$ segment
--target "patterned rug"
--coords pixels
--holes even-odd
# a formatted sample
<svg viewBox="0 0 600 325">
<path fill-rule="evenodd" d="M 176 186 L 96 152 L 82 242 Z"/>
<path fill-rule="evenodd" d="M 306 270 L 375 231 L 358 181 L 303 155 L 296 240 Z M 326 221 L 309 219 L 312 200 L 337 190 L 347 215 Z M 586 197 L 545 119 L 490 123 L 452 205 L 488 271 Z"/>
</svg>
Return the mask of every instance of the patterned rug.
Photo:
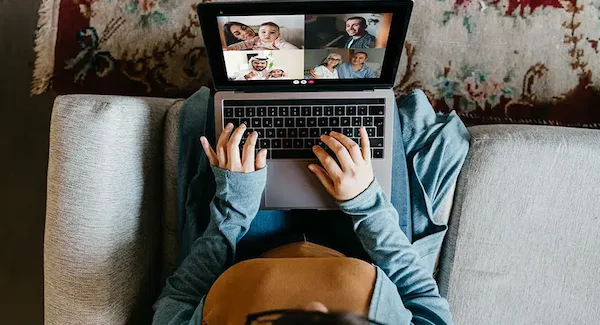
<svg viewBox="0 0 600 325">
<path fill-rule="evenodd" d="M 421 0 L 416 2 L 394 90 L 399 97 L 415 88 L 423 88 L 436 109 L 445 112 L 455 109 L 467 123 L 520 123 L 566 125 L 599 128 L 600 122 L 600 0 Z M 43 0 L 36 44 L 37 57 L 32 93 L 40 94 L 50 86 L 59 94 L 80 93 L 181 97 L 187 96 L 203 85 L 211 85 L 211 77 L 195 10 L 199 0 Z"/>
</svg>

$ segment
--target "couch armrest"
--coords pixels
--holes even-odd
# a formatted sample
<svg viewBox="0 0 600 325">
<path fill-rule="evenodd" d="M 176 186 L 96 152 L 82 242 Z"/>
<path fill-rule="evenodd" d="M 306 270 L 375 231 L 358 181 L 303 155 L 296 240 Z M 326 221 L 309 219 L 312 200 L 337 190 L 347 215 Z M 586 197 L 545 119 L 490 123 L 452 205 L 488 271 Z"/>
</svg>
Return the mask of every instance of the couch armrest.
<svg viewBox="0 0 600 325">
<path fill-rule="evenodd" d="M 71 95 L 58 97 L 54 106 L 51 125 L 47 190 L 47 206 L 44 245 L 44 311 L 46 324 L 108 324 L 144 323 L 150 320 L 152 315 L 150 307 L 157 294 L 160 268 L 160 229 L 162 202 L 162 169 L 163 124 L 166 112 L 177 100 L 108 96 Z"/>
</svg>

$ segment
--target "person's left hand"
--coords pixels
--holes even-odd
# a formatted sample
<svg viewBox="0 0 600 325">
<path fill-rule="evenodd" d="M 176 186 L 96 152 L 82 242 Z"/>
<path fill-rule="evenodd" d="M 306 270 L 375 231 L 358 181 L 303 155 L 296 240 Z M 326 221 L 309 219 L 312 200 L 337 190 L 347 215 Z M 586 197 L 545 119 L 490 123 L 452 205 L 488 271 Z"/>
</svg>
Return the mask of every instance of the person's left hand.
<svg viewBox="0 0 600 325">
<path fill-rule="evenodd" d="M 251 133 L 247 138 L 246 142 L 243 149 L 242 157 L 240 157 L 240 151 L 239 147 L 243 134 L 246 130 L 246 124 L 240 125 L 237 129 L 233 130 L 233 124 L 229 123 L 222 132 L 218 140 L 216 148 L 216 153 L 212 148 L 206 137 L 202 136 L 200 139 L 204 150 L 211 164 L 211 165 L 234 172 L 245 173 L 250 173 L 266 167 L 267 152 L 266 148 L 259 151 L 255 161 L 255 146 L 257 141 L 258 135 L 256 131 Z"/>
</svg>

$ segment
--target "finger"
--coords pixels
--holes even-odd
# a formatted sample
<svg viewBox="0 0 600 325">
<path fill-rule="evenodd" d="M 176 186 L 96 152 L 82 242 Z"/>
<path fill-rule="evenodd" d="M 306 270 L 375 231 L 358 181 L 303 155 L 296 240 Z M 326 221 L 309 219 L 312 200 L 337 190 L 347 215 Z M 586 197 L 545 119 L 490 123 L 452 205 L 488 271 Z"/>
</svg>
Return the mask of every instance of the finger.
<svg viewBox="0 0 600 325">
<path fill-rule="evenodd" d="M 308 166 L 308 167 L 316 176 L 327 191 L 328 192 L 333 196 L 335 192 L 334 190 L 334 186 L 333 182 L 325 170 L 320 166 L 313 164 L 312 164 Z"/>
<path fill-rule="evenodd" d="M 244 146 L 242 160 L 242 164 L 244 169 L 250 171 L 255 171 L 255 147 L 258 135 L 256 131 L 253 131 L 248 137 Z"/>
<path fill-rule="evenodd" d="M 240 142 L 244 133 L 246 129 L 246 124 L 242 124 L 237 128 L 236 128 L 229 140 L 227 144 L 228 164 L 229 167 L 241 167 L 240 148 Z"/>
<path fill-rule="evenodd" d="M 340 163 L 342 168 L 344 171 L 352 169 L 356 166 L 350 155 L 347 149 L 335 138 L 331 136 L 321 135 L 321 140 L 334 152 Z M 336 132 L 331 131 L 330 134 L 335 134 Z"/>
<path fill-rule="evenodd" d="M 331 132 L 330 135 L 341 143 L 348 151 L 354 163 L 364 162 L 359 145 L 351 139 L 346 136 L 343 134 L 335 132 Z"/>
<path fill-rule="evenodd" d="M 219 167 L 223 168 L 224 167 L 226 166 L 227 162 L 226 146 L 229 139 L 229 137 L 233 128 L 233 124 L 232 123 L 228 123 L 222 132 L 217 143 L 216 154 L 217 152 L 217 157 L 219 161 Z"/>
<path fill-rule="evenodd" d="M 255 169 L 258 170 L 265 168 L 267 163 L 267 149 L 262 149 L 257 153 L 256 164 Z"/>
<path fill-rule="evenodd" d="M 219 161 L 218 161 L 216 153 L 214 151 L 210 145 L 206 137 L 202 136 L 200 139 L 202 146 L 211 165 L 216 166 L 218 166 Z"/>
<path fill-rule="evenodd" d="M 342 173 L 342 171 L 339 166 L 335 161 L 324 149 L 319 146 L 313 146 L 313 151 L 324 168 L 332 179 L 335 177 L 339 177 Z"/>
<path fill-rule="evenodd" d="M 365 161 L 370 163 L 371 159 L 370 144 L 367 132 L 365 127 L 361 125 L 360 131 L 361 145 L 362 151 L 362 155 Z"/>
</svg>

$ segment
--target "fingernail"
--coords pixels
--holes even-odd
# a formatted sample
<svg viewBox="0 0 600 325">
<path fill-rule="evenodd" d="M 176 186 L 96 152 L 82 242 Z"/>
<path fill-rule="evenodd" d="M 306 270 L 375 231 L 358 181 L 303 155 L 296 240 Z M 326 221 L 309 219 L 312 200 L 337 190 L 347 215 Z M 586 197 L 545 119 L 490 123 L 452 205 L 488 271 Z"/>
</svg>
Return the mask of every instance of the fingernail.
<svg viewBox="0 0 600 325">
<path fill-rule="evenodd" d="M 314 171 L 314 167 L 311 165 L 308 166 L 308 167 L 310 171 Z"/>
<path fill-rule="evenodd" d="M 315 145 L 311 148 L 314 150 L 316 150 L 318 146 Z"/>
<path fill-rule="evenodd" d="M 232 123 L 228 123 L 226 126 L 226 128 L 230 128 L 234 126 L 233 125 Z"/>
</svg>

